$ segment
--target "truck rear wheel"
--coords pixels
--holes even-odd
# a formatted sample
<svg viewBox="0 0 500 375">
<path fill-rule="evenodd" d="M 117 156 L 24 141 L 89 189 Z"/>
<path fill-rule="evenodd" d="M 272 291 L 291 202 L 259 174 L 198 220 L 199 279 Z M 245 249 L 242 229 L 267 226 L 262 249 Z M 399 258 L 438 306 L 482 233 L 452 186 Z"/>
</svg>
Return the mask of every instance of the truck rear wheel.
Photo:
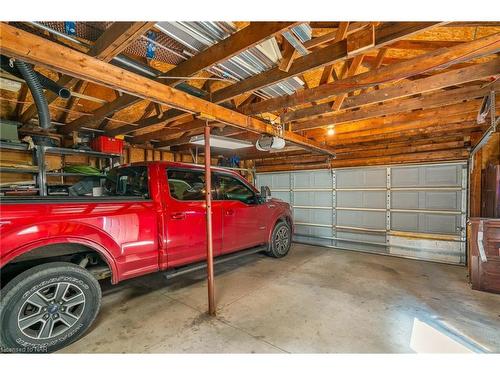
<svg viewBox="0 0 500 375">
<path fill-rule="evenodd" d="M 0 348 L 2 352 L 52 352 L 64 347 L 80 338 L 92 324 L 99 310 L 101 301 L 101 289 L 96 279 L 85 269 L 70 263 L 62 262 L 51 262 L 34 267 L 22 273 L 9 282 L 0 292 L 1 301 L 0 310 Z"/>
<path fill-rule="evenodd" d="M 280 258 L 286 256 L 290 250 L 291 244 L 291 232 L 290 228 L 286 222 L 280 221 L 275 226 L 272 233 L 271 239 L 267 253 L 269 255 L 276 258 Z"/>
</svg>

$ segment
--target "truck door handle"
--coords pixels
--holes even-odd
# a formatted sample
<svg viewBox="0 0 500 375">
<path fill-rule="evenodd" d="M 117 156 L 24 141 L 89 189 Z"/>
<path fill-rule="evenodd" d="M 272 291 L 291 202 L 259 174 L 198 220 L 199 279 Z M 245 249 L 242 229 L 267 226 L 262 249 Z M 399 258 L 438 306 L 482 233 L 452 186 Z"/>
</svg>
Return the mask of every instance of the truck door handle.
<svg viewBox="0 0 500 375">
<path fill-rule="evenodd" d="M 234 215 L 234 211 L 233 209 L 230 209 L 226 210 L 225 214 L 228 216 L 232 216 Z"/>
<path fill-rule="evenodd" d="M 186 214 L 183 212 L 179 212 L 171 214 L 171 218 L 174 220 L 184 220 L 186 218 Z"/>
</svg>

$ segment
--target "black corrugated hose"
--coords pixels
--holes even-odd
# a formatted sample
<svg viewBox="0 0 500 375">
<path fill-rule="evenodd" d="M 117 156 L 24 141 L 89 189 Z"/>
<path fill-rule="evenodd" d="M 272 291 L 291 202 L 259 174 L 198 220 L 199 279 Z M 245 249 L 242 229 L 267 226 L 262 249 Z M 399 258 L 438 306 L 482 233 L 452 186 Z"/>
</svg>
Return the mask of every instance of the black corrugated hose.
<svg viewBox="0 0 500 375">
<path fill-rule="evenodd" d="M 57 83 L 43 75 L 35 71 L 36 75 L 40 81 L 41 85 L 46 89 L 51 91 L 59 96 L 64 99 L 69 99 L 71 96 L 71 91 L 66 88 L 59 85 Z M 1 68 L 11 74 L 20 78 L 24 78 L 20 73 L 16 67 L 10 67 L 10 60 L 7 56 L 1 55 L 0 63 Z"/>
<path fill-rule="evenodd" d="M 29 88 L 32 95 L 37 109 L 39 122 L 39 126 L 44 129 L 48 129 L 51 125 L 50 114 L 48 105 L 43 89 L 42 85 L 39 79 L 31 66 L 25 62 L 16 59 L 14 62 L 15 67 L 18 69 Z"/>
</svg>

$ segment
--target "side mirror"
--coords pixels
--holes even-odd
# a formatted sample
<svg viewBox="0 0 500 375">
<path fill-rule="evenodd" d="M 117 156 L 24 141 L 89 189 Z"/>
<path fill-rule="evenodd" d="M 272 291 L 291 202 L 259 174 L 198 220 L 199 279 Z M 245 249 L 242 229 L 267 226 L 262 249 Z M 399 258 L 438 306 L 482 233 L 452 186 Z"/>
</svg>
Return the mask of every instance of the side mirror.
<svg viewBox="0 0 500 375">
<path fill-rule="evenodd" d="M 261 186 L 260 193 L 261 198 L 265 201 L 269 200 L 271 196 L 271 192 L 269 187 L 267 186 Z"/>
</svg>

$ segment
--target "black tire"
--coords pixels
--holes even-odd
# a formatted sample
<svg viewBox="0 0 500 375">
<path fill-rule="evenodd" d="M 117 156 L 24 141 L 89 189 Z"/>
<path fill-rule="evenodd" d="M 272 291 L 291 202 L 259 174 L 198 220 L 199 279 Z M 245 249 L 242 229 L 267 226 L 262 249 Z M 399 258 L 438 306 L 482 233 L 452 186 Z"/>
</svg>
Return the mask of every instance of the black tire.
<svg viewBox="0 0 500 375">
<path fill-rule="evenodd" d="M 100 308 L 101 300 L 101 290 L 98 282 L 87 270 L 71 263 L 61 262 L 51 262 L 34 267 L 17 276 L 6 285 L 0 292 L 0 348 L 2 352 L 32 352 L 43 353 L 52 352 L 62 348 L 79 339 L 92 324 Z"/>
<path fill-rule="evenodd" d="M 271 238 L 268 249 L 267 254 L 275 258 L 279 258 L 283 257 L 287 255 L 290 249 L 291 245 L 291 230 L 288 224 L 283 221 L 279 221 L 275 226 L 272 233 Z"/>
</svg>

